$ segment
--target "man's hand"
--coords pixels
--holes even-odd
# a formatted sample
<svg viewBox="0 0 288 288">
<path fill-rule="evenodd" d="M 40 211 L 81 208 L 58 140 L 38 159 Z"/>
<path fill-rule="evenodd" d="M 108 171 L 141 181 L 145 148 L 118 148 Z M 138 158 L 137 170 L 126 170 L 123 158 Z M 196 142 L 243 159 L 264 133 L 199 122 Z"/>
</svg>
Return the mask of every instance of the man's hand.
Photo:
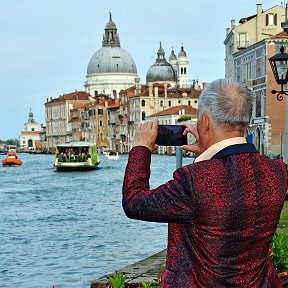
<svg viewBox="0 0 288 288">
<path fill-rule="evenodd" d="M 143 123 L 139 123 L 136 129 L 135 135 L 133 141 L 133 147 L 136 146 L 145 146 L 152 152 L 158 146 L 155 143 L 157 137 L 158 131 L 158 119 L 156 118 L 152 121 Z"/>
<path fill-rule="evenodd" d="M 204 149 L 201 145 L 199 141 L 199 135 L 196 127 L 192 125 L 187 123 L 183 123 L 182 125 L 186 127 L 183 133 L 183 135 L 188 135 L 186 134 L 191 133 L 195 138 L 196 139 L 194 143 L 192 144 L 184 145 L 180 147 L 181 149 L 189 152 L 193 152 L 196 156 L 197 157 L 201 154 L 203 153 Z"/>
</svg>

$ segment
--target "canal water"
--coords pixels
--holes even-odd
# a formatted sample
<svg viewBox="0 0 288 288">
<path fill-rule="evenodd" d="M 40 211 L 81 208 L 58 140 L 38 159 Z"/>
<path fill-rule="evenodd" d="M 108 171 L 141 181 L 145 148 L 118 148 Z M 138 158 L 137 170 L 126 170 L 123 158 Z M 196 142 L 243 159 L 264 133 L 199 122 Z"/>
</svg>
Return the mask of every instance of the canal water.
<svg viewBox="0 0 288 288">
<path fill-rule="evenodd" d="M 128 219 L 123 212 L 121 204 L 123 177 L 128 155 L 120 155 L 120 161 L 107 160 L 105 156 L 101 156 L 101 162 L 97 170 L 82 172 L 56 172 L 53 166 L 54 155 L 19 154 L 19 158 L 24 161 L 21 167 L 0 167 L 0 287 L 42 288 L 88 288 L 92 280 L 149 256 L 165 248 L 167 237 L 167 224 L 145 222 Z M 176 166 L 176 160 L 174 156 L 164 156 L 152 155 L 150 187 L 154 187 L 171 178 Z M 191 162 L 191 158 L 183 158 L 183 165 Z M 5 158 L 4 154 L 0 156 L 0 161 Z"/>
</svg>

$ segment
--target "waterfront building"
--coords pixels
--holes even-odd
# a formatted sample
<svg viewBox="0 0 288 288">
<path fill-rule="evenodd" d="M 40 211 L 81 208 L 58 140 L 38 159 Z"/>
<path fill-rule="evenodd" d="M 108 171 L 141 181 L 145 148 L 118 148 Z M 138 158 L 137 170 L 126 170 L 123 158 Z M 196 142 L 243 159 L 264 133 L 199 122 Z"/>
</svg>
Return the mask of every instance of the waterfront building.
<svg viewBox="0 0 288 288">
<path fill-rule="evenodd" d="M 238 82 L 249 89 L 255 94 L 256 101 L 251 123 L 247 131 L 247 136 L 250 142 L 253 142 L 260 153 L 265 154 L 280 154 L 282 149 L 281 146 L 281 134 L 283 134 L 284 127 L 285 103 L 279 103 L 271 92 L 274 89 L 278 89 L 271 70 L 268 59 L 275 54 L 280 52 L 280 47 L 282 44 L 287 48 L 287 35 L 282 34 L 283 30 L 281 23 L 285 21 L 285 8 L 280 6 L 275 6 L 265 11 L 262 10 L 262 5 L 257 3 L 257 14 L 243 18 L 239 21 L 240 25 L 236 27 L 235 20 L 231 20 L 231 28 L 227 28 L 226 33 L 226 38 L 224 42 L 226 48 L 225 67 L 225 76 Z"/>
<path fill-rule="evenodd" d="M 74 109 L 70 109 L 70 117 L 69 122 L 71 126 L 72 132 L 72 137 L 71 141 L 76 142 L 82 140 L 81 125 L 81 114 L 90 103 L 92 103 L 93 102 L 88 102 L 88 104 L 86 103 L 74 103 L 73 108 Z"/>
<path fill-rule="evenodd" d="M 91 102 L 87 105 L 82 110 L 80 114 L 80 140 L 95 143 L 99 151 L 103 152 L 103 151 L 108 145 L 108 121 L 107 119 L 108 113 L 107 109 L 110 101 L 110 98 L 106 95 L 99 95 L 95 97 L 95 101 Z"/>
<path fill-rule="evenodd" d="M 33 116 L 33 114 L 30 109 L 30 111 L 28 116 L 28 120 L 24 125 L 24 130 L 20 132 L 20 140 L 19 138 L 20 151 L 23 151 L 42 150 L 41 134 L 45 133 L 45 129 L 42 124 L 40 124 L 36 122 Z"/>
<path fill-rule="evenodd" d="M 65 94 L 57 98 L 53 98 L 47 99 L 45 104 L 46 126 L 46 134 L 47 148 L 49 152 L 53 151 L 58 144 L 67 142 L 71 142 L 73 140 L 77 140 L 72 135 L 72 123 L 73 125 L 73 130 L 77 129 L 74 125 L 74 121 L 69 121 L 75 117 L 74 113 L 71 118 L 71 111 L 75 108 L 80 105 L 88 104 L 96 100 L 89 95 L 89 94 L 83 91 L 76 91 L 71 93 Z"/>
<path fill-rule="evenodd" d="M 88 65 L 87 72 L 86 81 L 84 84 L 86 92 L 92 96 L 96 96 L 99 94 L 104 94 L 113 98 L 118 98 L 119 92 L 135 85 L 135 78 L 138 78 L 136 65 L 133 59 L 127 51 L 120 47 L 120 41 L 116 26 L 112 19 L 111 12 L 110 17 L 108 22 L 105 27 L 102 44 L 102 48 L 95 52 Z"/>
</svg>

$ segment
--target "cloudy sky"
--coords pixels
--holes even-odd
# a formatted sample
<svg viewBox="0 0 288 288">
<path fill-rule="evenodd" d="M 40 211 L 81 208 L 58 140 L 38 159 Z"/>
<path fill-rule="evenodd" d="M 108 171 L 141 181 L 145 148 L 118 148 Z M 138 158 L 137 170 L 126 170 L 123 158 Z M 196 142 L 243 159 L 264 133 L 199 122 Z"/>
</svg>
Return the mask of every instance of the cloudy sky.
<svg viewBox="0 0 288 288">
<path fill-rule="evenodd" d="M 226 35 L 226 27 L 230 27 L 231 20 L 235 19 L 237 24 L 241 18 L 256 14 L 256 3 L 262 3 L 262 9 L 266 10 L 276 5 L 284 5 L 284 1 L 265 0 L 261 1 L 250 0 L 234 1 L 229 0 L 215 1 L 210 0 L 202 1 L 184 0 L 178 1 L 156 0 L 107 0 L 103 1 L 89 0 L 10 0 L 1 2 L 0 20 L 0 139 L 17 138 L 24 128 L 24 124 L 27 120 L 30 108 L 36 121 L 45 125 L 45 113 L 44 104 L 48 97 L 56 98 L 63 94 L 78 90 L 84 90 L 83 84 L 86 79 L 87 67 L 91 57 L 102 45 L 102 39 L 105 26 L 109 19 L 109 11 L 118 29 L 121 45 L 132 57 L 136 64 L 141 83 L 145 83 L 146 71 L 154 63 L 160 40 L 168 58 L 173 46 L 177 55 L 180 50 L 182 43 L 187 54 L 189 62 L 189 80 L 198 79 L 200 84 L 224 77 L 224 66 L 225 48 L 223 43 Z"/>
</svg>

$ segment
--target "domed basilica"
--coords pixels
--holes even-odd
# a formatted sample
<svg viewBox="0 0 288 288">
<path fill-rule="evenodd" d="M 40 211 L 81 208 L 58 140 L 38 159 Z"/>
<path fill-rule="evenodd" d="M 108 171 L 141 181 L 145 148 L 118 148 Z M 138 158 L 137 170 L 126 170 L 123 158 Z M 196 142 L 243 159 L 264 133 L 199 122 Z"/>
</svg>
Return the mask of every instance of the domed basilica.
<svg viewBox="0 0 288 288">
<path fill-rule="evenodd" d="M 112 19 L 111 13 L 110 12 L 109 20 L 105 27 L 102 44 L 102 48 L 95 52 L 88 65 L 87 72 L 86 81 L 84 85 L 86 92 L 93 96 L 104 94 L 113 98 L 118 98 L 121 91 L 126 89 L 139 83 L 140 80 L 137 74 L 137 69 L 134 60 L 127 51 L 120 47 L 120 41 L 116 26 Z M 188 64 L 189 64 L 186 53 L 182 46 L 177 58 L 172 48 L 168 63 L 165 57 L 165 53 L 160 41 L 160 48 L 158 49 L 156 62 L 148 69 L 146 76 L 146 81 L 147 85 L 153 85 L 153 83 L 157 83 L 161 84 L 166 83 L 171 87 L 185 88 L 189 86 L 188 81 Z"/>
</svg>

